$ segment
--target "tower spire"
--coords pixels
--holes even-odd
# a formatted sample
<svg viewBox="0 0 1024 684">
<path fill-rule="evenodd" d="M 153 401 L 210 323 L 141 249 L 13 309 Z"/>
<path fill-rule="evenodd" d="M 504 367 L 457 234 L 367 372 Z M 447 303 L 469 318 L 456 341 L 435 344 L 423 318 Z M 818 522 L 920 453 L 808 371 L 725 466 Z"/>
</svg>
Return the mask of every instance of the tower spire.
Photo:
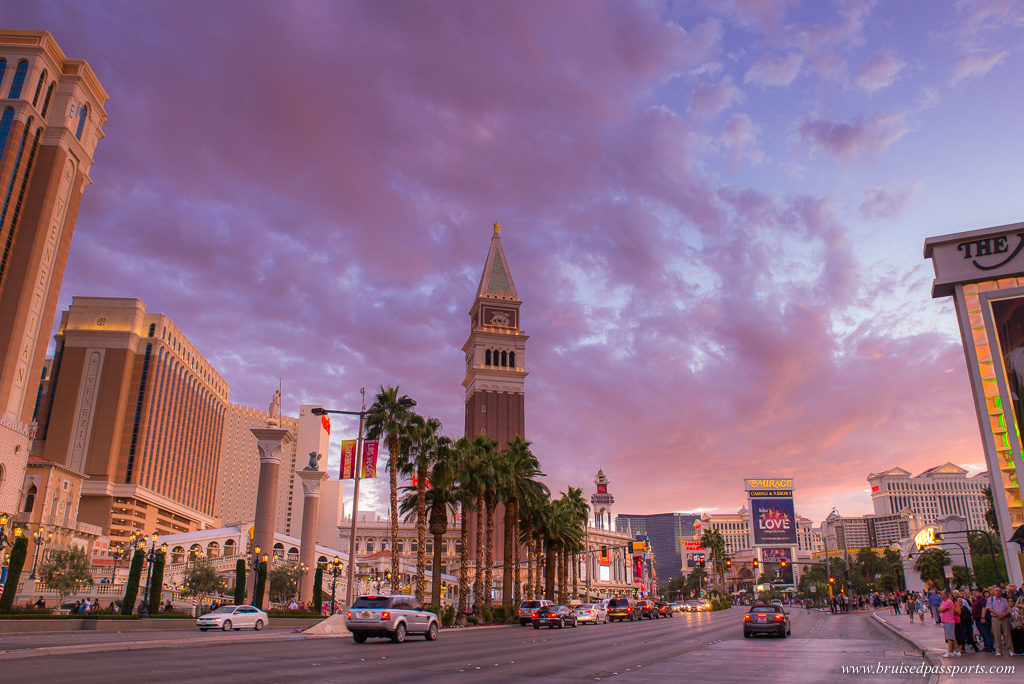
<svg viewBox="0 0 1024 684">
<path fill-rule="evenodd" d="M 519 299 L 503 249 L 500 238 L 501 228 L 500 223 L 494 222 L 492 238 L 476 294 L 477 298 L 484 297 L 518 301 Z"/>
</svg>

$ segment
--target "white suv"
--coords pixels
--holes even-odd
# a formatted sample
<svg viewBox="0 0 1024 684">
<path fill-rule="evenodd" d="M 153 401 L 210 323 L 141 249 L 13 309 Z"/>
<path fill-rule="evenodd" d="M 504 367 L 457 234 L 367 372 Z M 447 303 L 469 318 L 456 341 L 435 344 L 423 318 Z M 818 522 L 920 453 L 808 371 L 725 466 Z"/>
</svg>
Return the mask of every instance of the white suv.
<svg viewBox="0 0 1024 684">
<path fill-rule="evenodd" d="M 397 643 L 403 642 L 408 634 L 423 634 L 428 642 L 437 639 L 439 631 L 439 622 L 436 614 L 426 611 L 414 596 L 404 595 L 369 595 L 358 597 L 350 609 L 346 612 L 346 624 L 356 643 L 364 643 L 368 637 L 386 637 Z"/>
</svg>

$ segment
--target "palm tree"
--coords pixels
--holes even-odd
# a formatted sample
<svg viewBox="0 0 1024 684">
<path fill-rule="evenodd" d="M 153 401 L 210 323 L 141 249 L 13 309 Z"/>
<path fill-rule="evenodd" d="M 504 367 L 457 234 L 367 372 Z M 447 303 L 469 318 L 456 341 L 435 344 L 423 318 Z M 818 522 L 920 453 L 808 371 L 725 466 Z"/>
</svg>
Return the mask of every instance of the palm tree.
<svg viewBox="0 0 1024 684">
<path fill-rule="evenodd" d="M 484 484 L 482 492 L 486 525 L 485 555 L 484 562 L 484 583 L 485 591 L 482 605 L 490 610 L 493 581 L 494 543 L 494 521 L 495 511 L 498 501 L 498 483 L 501 478 L 497 456 L 497 442 L 481 435 L 474 439 L 474 444 L 478 452 L 477 467 L 479 471 L 479 477 Z"/>
<path fill-rule="evenodd" d="M 542 492 L 547 495 L 547 488 L 535 480 L 544 475 L 539 469 L 539 462 L 530 450 L 530 443 L 517 435 L 501 453 L 499 473 L 503 478 L 500 495 L 505 504 L 504 527 L 504 557 L 502 587 L 503 603 L 510 612 L 519 601 L 520 587 L 520 536 L 519 532 L 521 500 L 525 497 L 537 496 Z"/>
<path fill-rule="evenodd" d="M 579 565 L 577 561 L 579 553 L 585 550 L 583 542 L 587 523 L 589 516 L 589 506 L 583 498 L 581 489 L 570 486 L 564 496 L 573 525 L 574 533 L 573 543 L 568 550 L 573 556 L 571 579 L 571 584 L 573 595 L 578 591 L 578 571 Z"/>
<path fill-rule="evenodd" d="M 391 524 L 390 538 L 391 560 L 391 591 L 395 594 L 399 593 L 401 582 L 401 575 L 398 551 L 398 493 L 397 476 L 402 455 L 402 443 L 407 440 L 408 429 L 414 413 L 406 407 L 414 403 L 409 397 L 399 394 L 399 388 L 395 386 L 381 387 L 367 415 L 367 436 L 371 439 L 383 439 L 389 452 L 388 467 L 390 478 L 390 502 Z"/>
<path fill-rule="evenodd" d="M 415 490 L 417 537 L 415 591 L 418 602 L 423 602 L 426 591 L 426 573 L 427 499 L 427 475 L 435 453 L 441 422 L 436 418 L 425 419 L 418 415 L 412 415 L 406 436 L 408 443 L 403 451 L 407 455 L 399 464 L 399 469 L 403 475 L 416 474 Z"/>
<path fill-rule="evenodd" d="M 713 570 L 717 571 L 713 575 L 716 579 L 715 583 L 718 584 L 717 577 L 721 571 L 722 588 L 724 591 L 724 568 L 725 545 L 724 538 L 719 530 L 715 529 L 706 529 L 701 536 L 701 545 L 711 553 L 712 557 Z"/>
<path fill-rule="evenodd" d="M 457 472 L 457 452 L 450 438 L 439 437 L 435 446 L 435 456 L 430 473 L 430 486 L 426 493 L 426 498 L 429 504 L 429 522 L 430 532 L 434 539 L 433 548 L 431 603 L 439 609 L 441 604 L 442 570 L 442 551 L 443 537 L 448 531 L 448 513 L 456 509 L 460 497 L 459 486 L 456 480 Z"/>
</svg>

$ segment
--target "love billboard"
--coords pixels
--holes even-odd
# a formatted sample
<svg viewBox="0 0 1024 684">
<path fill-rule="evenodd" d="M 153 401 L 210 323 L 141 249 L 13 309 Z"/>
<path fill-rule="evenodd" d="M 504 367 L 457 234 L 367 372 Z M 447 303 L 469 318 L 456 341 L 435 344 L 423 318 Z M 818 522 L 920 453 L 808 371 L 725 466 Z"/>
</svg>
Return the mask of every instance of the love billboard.
<svg viewBox="0 0 1024 684">
<path fill-rule="evenodd" d="M 792 498 L 777 498 L 750 498 L 750 508 L 755 546 L 772 545 L 797 545 L 797 536 L 794 506 Z"/>
</svg>

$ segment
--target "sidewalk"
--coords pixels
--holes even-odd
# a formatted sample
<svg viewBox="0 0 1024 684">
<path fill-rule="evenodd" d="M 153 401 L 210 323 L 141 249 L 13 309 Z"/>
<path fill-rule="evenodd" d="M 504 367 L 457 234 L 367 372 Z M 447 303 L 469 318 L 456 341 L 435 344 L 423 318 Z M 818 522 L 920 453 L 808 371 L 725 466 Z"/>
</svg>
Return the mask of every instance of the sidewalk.
<svg viewBox="0 0 1024 684">
<path fill-rule="evenodd" d="M 936 625 L 930 615 L 926 615 L 924 625 L 917 618 L 913 623 L 909 622 L 906 615 L 894 615 L 880 611 L 873 614 L 874 619 L 899 636 L 921 650 L 923 654 L 930 656 L 936 662 L 940 662 L 941 655 L 946 652 L 946 643 L 943 636 L 943 631 L 941 625 Z"/>
</svg>

